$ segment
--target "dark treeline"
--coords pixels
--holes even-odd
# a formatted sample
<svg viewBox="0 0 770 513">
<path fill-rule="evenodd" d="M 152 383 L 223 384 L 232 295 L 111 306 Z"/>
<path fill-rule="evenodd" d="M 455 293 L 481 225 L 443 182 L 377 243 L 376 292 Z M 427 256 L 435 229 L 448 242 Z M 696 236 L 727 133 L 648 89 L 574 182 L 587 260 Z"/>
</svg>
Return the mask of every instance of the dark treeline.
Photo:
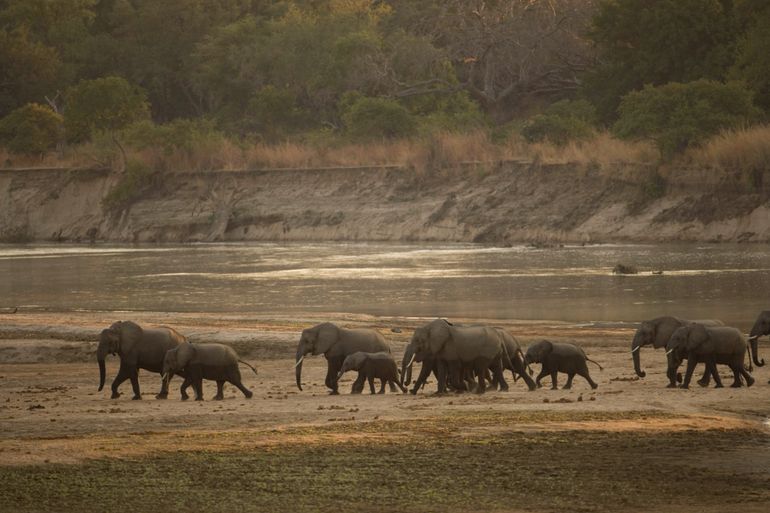
<svg viewBox="0 0 770 513">
<path fill-rule="evenodd" d="M 579 135 L 583 125 L 612 126 L 623 113 L 622 101 L 631 92 L 650 86 L 701 81 L 700 92 L 741 120 L 762 119 L 770 105 L 770 5 L 766 0 L 305 0 L 0 0 L 0 119 L 33 102 L 63 116 L 69 141 L 88 138 L 87 117 L 94 129 L 114 129 L 147 116 L 156 124 L 195 119 L 233 136 L 272 141 L 324 132 L 355 137 L 409 136 L 430 131 L 507 125 L 519 128 L 535 114 L 546 113 L 541 128 L 529 126 L 532 140 L 556 129 Z M 104 103 L 114 112 L 125 98 L 131 106 L 121 117 L 102 124 L 93 99 L 113 95 L 114 103 Z M 639 136 L 646 128 L 626 124 L 618 130 Z M 92 109 L 84 114 L 70 105 L 77 97 Z M 88 81 L 110 78 L 95 89 L 84 93 Z M 713 90 L 731 81 L 740 83 L 728 92 Z M 44 116 L 28 109 L 22 117 Z M 554 121 L 567 119 L 567 126 L 554 127 Z"/>
</svg>

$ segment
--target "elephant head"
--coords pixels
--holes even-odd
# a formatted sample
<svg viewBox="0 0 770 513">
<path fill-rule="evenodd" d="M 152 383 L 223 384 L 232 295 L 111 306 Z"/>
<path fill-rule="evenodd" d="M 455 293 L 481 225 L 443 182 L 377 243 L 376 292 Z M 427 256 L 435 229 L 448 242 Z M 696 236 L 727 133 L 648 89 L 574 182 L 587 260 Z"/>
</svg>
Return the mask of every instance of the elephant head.
<svg viewBox="0 0 770 513">
<path fill-rule="evenodd" d="M 759 315 L 752 328 L 748 339 L 751 345 L 751 350 L 754 363 L 756 366 L 760 367 L 764 365 L 764 359 L 759 360 L 757 355 L 758 345 L 758 338 L 764 335 L 770 334 L 770 311 L 762 311 Z"/>
<path fill-rule="evenodd" d="M 362 352 L 360 351 L 347 356 L 343 362 L 342 366 L 336 378 L 338 381 L 345 372 L 352 370 L 360 370 L 366 361 L 368 357 L 368 353 Z"/>
<path fill-rule="evenodd" d="M 412 366 L 414 362 L 421 362 L 425 360 L 425 353 L 415 351 L 415 344 L 411 342 L 405 349 L 405 352 L 402 360 L 401 373 L 401 385 L 407 386 L 411 383 L 412 371 Z"/>
<path fill-rule="evenodd" d="M 674 317 L 669 316 L 665 316 L 651 320 L 642 322 L 636 332 L 632 341 L 631 349 L 635 371 L 638 376 L 642 378 L 646 376 L 646 372 L 641 369 L 639 351 L 642 346 L 651 345 L 656 348 L 665 347 L 670 337 L 675 330 L 682 326 L 683 321 Z"/>
<path fill-rule="evenodd" d="M 524 359 L 524 364 L 528 365 L 531 363 L 541 363 L 548 357 L 553 350 L 553 344 L 547 340 L 542 340 L 528 346 Z"/>
<path fill-rule="evenodd" d="M 196 356 L 196 349 L 194 344 L 185 341 L 175 348 L 167 351 L 164 357 L 162 372 L 163 379 L 166 381 L 175 373 L 185 369 Z"/>
<path fill-rule="evenodd" d="M 296 382 L 300 391 L 302 390 L 301 383 L 302 362 L 308 353 L 315 355 L 327 353 L 339 340 L 339 328 L 333 324 L 328 322 L 303 330 L 296 352 L 296 362 L 295 366 Z"/>
<path fill-rule="evenodd" d="M 451 337 L 450 327 L 453 325 L 444 319 L 437 319 L 426 325 L 415 330 L 410 345 L 413 345 L 414 354 L 427 353 L 438 355 L 442 350 Z"/>
<path fill-rule="evenodd" d="M 141 327 L 130 321 L 119 321 L 112 324 L 109 328 L 102 331 L 97 349 L 97 359 L 99 366 L 100 378 L 99 391 L 103 390 L 106 372 L 105 359 L 108 354 L 123 356 L 132 352 L 135 345 L 143 336 L 143 331 Z"/>
</svg>

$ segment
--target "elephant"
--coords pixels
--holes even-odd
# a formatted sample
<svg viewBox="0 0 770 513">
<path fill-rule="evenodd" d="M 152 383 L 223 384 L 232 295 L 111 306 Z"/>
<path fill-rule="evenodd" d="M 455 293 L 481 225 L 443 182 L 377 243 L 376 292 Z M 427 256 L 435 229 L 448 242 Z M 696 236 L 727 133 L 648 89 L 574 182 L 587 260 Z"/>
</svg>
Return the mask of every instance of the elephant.
<svg viewBox="0 0 770 513">
<path fill-rule="evenodd" d="M 132 321 L 117 321 L 101 332 L 97 352 L 97 359 L 99 366 L 100 377 L 99 392 L 104 388 L 106 371 L 105 360 L 108 354 L 117 354 L 120 358 L 120 368 L 111 386 L 112 390 L 112 400 L 121 396 L 117 388 L 126 380 L 130 378 L 134 394 L 133 400 L 141 399 L 138 377 L 138 369 L 144 369 L 161 374 L 165 353 L 187 340 L 173 328 L 164 327 L 156 329 L 144 329 Z M 168 394 L 168 381 L 161 381 L 161 391 L 155 396 L 159 399 L 165 399 Z"/>
<path fill-rule="evenodd" d="M 690 321 L 670 316 L 663 316 L 651 320 L 643 321 L 635 333 L 631 346 L 631 350 L 635 373 L 641 378 L 646 377 L 646 372 L 641 369 L 640 362 L 640 348 L 647 345 L 652 345 L 655 349 L 660 348 L 664 348 L 674 331 L 679 328 L 692 322 L 696 322 L 705 326 L 724 326 L 724 322 L 717 320 L 706 320 Z M 704 386 L 708 384 L 708 375 L 705 373 L 699 382 Z"/>
<path fill-rule="evenodd" d="M 325 322 L 302 331 L 296 354 L 295 374 L 297 387 L 302 390 L 301 380 L 302 362 L 308 353 L 315 355 L 322 354 L 326 357 L 328 366 L 325 384 L 331 390 L 330 394 L 334 395 L 338 394 L 337 376 L 346 357 L 358 351 L 372 353 L 383 352 L 392 353 L 388 344 L 380 333 L 371 329 L 353 329 L 341 328 L 330 322 Z"/>
<path fill-rule="evenodd" d="M 246 362 L 240 360 L 236 352 L 230 347 L 222 344 L 210 343 L 194 343 L 186 342 L 166 352 L 163 363 L 163 380 L 167 383 L 176 372 L 184 371 L 187 375 L 181 389 L 182 400 L 188 399 L 185 389 L 191 383 L 196 394 L 195 401 L 203 401 L 202 384 L 203 379 L 214 380 L 217 384 L 217 393 L 213 399 L 223 400 L 223 386 L 225 382 L 229 382 L 238 388 L 248 400 L 254 394 L 243 385 L 240 371 L 238 367 L 239 362 L 249 366 L 256 375 L 256 369 Z"/>
<path fill-rule="evenodd" d="M 392 391 L 396 385 L 405 394 L 407 390 L 401 383 L 398 367 L 392 355 L 387 352 L 370 353 L 362 352 L 356 352 L 346 357 L 336 378 L 338 381 L 344 373 L 350 370 L 355 370 L 359 372 L 360 385 L 362 389 L 364 378 L 369 384 L 371 394 L 375 394 L 374 379 L 381 379 L 380 395 L 384 393 L 386 383 L 390 384 Z M 354 390 L 358 391 L 360 389 L 354 384 Z"/>
<path fill-rule="evenodd" d="M 502 328 L 495 328 L 501 337 L 508 356 L 508 360 L 503 359 L 503 367 L 511 371 L 514 381 L 517 374 L 521 376 L 527 385 L 530 391 L 534 390 L 538 387 L 526 371 L 525 356 L 517 339 L 511 335 L 508 331 Z M 511 365 L 506 364 L 507 360 Z"/>
<path fill-rule="evenodd" d="M 486 388 L 484 377 L 488 369 L 492 371 L 493 377 L 503 391 L 509 390 L 502 373 L 503 361 L 509 359 L 499 332 L 494 328 L 486 326 L 455 326 L 444 319 L 437 319 L 424 326 L 416 329 L 410 342 L 413 346 L 415 354 L 429 354 L 440 361 L 437 366 L 438 376 L 438 393 L 445 393 L 447 388 L 447 377 L 457 379 L 455 389 L 464 389 L 465 385 L 460 382 L 463 376 L 464 367 L 472 368 L 478 380 L 476 393 L 484 393 Z M 505 365 L 512 365 L 509 360 Z"/>
<path fill-rule="evenodd" d="M 410 392 L 414 395 L 420 390 L 432 372 L 438 380 L 439 373 L 437 365 L 445 365 L 445 363 L 440 361 L 427 351 L 416 352 L 414 339 L 407 346 L 403 355 L 401 371 L 401 384 L 407 386 L 411 383 L 412 369 L 413 362 L 422 362 L 422 368 L 413 388 Z M 446 371 L 441 374 L 446 378 Z"/>
<path fill-rule="evenodd" d="M 770 335 L 770 309 L 760 312 L 750 332 L 748 340 L 750 343 L 750 347 L 754 364 L 758 367 L 761 367 L 765 365 L 764 359 L 760 360 L 758 358 L 758 338 L 764 335 Z"/>
<path fill-rule="evenodd" d="M 575 375 L 580 375 L 586 379 L 593 390 L 599 386 L 591 379 L 586 362 L 589 361 L 598 366 L 600 370 L 604 370 L 598 363 L 588 358 L 582 348 L 566 343 L 556 343 L 546 340 L 541 340 L 528 347 L 524 358 L 525 364 L 534 363 L 542 363 L 542 369 L 534 381 L 539 388 L 542 377 L 550 374 L 552 381 L 552 389 L 557 389 L 557 372 L 566 373 L 569 377 L 563 389 L 570 389 Z"/>
<path fill-rule="evenodd" d="M 698 362 L 705 362 L 707 366 L 707 371 L 716 374 L 715 364 L 727 364 L 734 373 L 734 381 L 731 386 L 735 388 L 742 386 L 741 377 L 745 379 L 748 387 L 754 383 L 754 379 L 745 368 L 744 361 L 748 345 L 747 341 L 739 329 L 728 327 L 710 327 L 695 323 L 677 329 L 672 335 L 667 345 L 668 366 L 670 375 L 676 372 L 685 354 L 688 361 L 686 373 L 681 388 L 688 388 L 694 369 Z M 717 387 L 722 384 L 718 380 Z"/>
</svg>

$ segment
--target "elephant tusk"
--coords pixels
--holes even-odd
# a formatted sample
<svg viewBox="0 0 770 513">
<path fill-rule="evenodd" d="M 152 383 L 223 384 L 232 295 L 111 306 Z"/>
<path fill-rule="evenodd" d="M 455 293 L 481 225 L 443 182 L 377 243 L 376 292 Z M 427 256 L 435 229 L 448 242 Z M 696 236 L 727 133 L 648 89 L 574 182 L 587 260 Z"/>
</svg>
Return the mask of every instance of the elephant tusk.
<svg viewBox="0 0 770 513">
<path fill-rule="evenodd" d="M 166 382 L 169 374 L 168 373 L 164 373 L 162 376 L 162 381 Z"/>
<path fill-rule="evenodd" d="M 760 337 L 758 336 L 760 335 L 756 335 L 752 336 L 749 336 L 748 339 L 750 341 L 754 340 Z"/>
<path fill-rule="evenodd" d="M 415 359 L 416 355 L 416 354 L 417 353 L 413 354 L 409 362 L 406 366 L 408 369 L 411 366 Z"/>
<path fill-rule="evenodd" d="M 641 346 L 637 346 L 637 347 L 631 350 L 631 354 L 635 353 L 637 351 L 641 348 Z"/>
<path fill-rule="evenodd" d="M 299 366 L 303 361 L 304 360 L 304 356 L 302 356 L 297 362 L 295 365 L 295 368 Z"/>
<path fill-rule="evenodd" d="M 664 354 L 668 355 L 674 351 L 676 349 L 674 348 L 671 349 Z"/>
</svg>

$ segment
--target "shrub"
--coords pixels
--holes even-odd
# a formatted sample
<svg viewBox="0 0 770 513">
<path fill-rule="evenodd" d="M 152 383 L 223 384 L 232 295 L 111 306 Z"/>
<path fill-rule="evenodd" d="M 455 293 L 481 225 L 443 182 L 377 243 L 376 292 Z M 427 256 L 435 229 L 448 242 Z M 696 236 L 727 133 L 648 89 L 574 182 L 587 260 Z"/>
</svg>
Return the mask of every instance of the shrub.
<svg viewBox="0 0 770 513">
<path fill-rule="evenodd" d="M 177 119 L 167 124 L 157 125 L 148 120 L 141 121 L 131 125 L 124 130 L 123 137 L 128 145 L 139 150 L 151 148 L 161 148 L 167 156 L 178 150 L 190 153 L 204 146 L 210 146 L 214 143 L 219 143 L 226 137 L 216 129 L 212 121 L 204 120 L 195 120 Z"/>
<path fill-rule="evenodd" d="M 638 140 L 653 140 L 664 158 L 668 158 L 692 145 L 696 144 L 724 129 L 735 127 L 748 123 L 759 113 L 752 101 L 752 93 L 742 84 L 735 82 L 724 84 L 715 81 L 700 80 L 689 83 L 671 83 L 658 87 L 646 86 L 643 90 L 631 92 L 622 99 L 619 111 L 619 118 L 612 129 L 619 138 Z"/>
<path fill-rule="evenodd" d="M 417 129 L 417 122 L 407 109 L 394 100 L 386 98 L 361 97 L 354 99 L 343 97 L 343 117 L 348 133 L 354 137 L 367 139 L 378 138 L 388 138 L 405 137 L 415 134 Z"/>
<path fill-rule="evenodd" d="M 9 151 L 13 153 L 31 155 L 44 153 L 55 146 L 61 139 L 63 131 L 63 118 L 48 107 L 34 103 L 30 103 L 15 110 L 0 121 L 0 142 L 6 146 Z"/>
<path fill-rule="evenodd" d="M 152 185 L 152 181 L 155 174 L 150 167 L 139 161 L 131 160 L 126 163 L 125 172 L 120 175 L 120 179 L 102 200 L 102 206 L 106 211 L 117 212 L 123 210 L 138 200 L 145 191 Z"/>
<path fill-rule="evenodd" d="M 596 121 L 596 114 L 592 105 L 584 100 L 571 101 L 563 100 L 549 106 L 544 113 L 531 118 L 522 126 L 521 134 L 530 143 L 547 141 L 559 146 L 564 146 L 570 141 L 589 138 L 594 134 L 594 128 Z"/>
</svg>

